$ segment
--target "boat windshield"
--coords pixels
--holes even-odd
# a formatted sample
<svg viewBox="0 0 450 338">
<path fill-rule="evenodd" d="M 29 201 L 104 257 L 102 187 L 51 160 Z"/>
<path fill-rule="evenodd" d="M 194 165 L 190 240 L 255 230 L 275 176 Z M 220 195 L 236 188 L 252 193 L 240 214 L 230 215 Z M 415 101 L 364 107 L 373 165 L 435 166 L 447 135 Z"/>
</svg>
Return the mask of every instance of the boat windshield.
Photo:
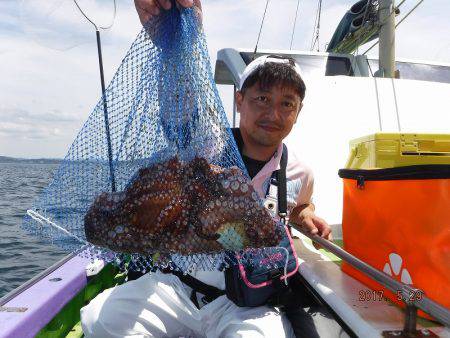
<svg viewBox="0 0 450 338">
<path fill-rule="evenodd" d="M 404 62 L 396 61 L 396 69 L 398 69 L 400 73 L 400 79 L 406 79 L 428 81 L 446 83 L 450 83 L 450 67 L 441 65 L 435 65 L 420 63 Z M 369 59 L 368 61 L 372 69 L 378 69 L 378 59 Z"/>
<path fill-rule="evenodd" d="M 306 75 L 322 75 L 329 76 L 342 75 L 353 76 L 353 71 L 351 65 L 351 60 L 346 56 L 335 56 L 313 55 L 299 55 L 285 55 L 294 58 L 301 68 L 303 73 Z M 240 52 L 241 56 L 246 64 L 249 64 L 255 57 L 253 53 L 245 52 Z M 256 57 L 263 55 L 265 55 L 257 53 Z M 283 55 L 282 53 L 278 53 L 276 54 Z"/>
</svg>

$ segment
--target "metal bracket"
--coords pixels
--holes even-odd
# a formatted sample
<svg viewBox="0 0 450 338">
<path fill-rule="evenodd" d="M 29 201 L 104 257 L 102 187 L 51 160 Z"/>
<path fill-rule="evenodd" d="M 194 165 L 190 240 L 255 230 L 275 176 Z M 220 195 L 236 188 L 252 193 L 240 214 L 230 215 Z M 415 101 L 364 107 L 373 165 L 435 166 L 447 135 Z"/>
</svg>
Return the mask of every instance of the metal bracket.
<svg viewBox="0 0 450 338">
<path fill-rule="evenodd" d="M 13 312 L 17 313 L 24 312 L 28 310 L 28 308 L 24 307 L 12 307 L 0 306 L 0 312 Z"/>
<path fill-rule="evenodd" d="M 384 69 L 379 69 L 372 75 L 375 77 L 383 78 L 385 73 Z"/>
<path fill-rule="evenodd" d="M 383 331 L 383 337 L 407 337 L 411 338 L 426 337 L 439 337 L 427 329 L 417 330 L 417 307 L 412 303 L 408 301 L 408 295 L 403 299 L 406 299 L 405 318 L 404 328 L 402 331 L 398 330 L 388 331 Z M 404 290 L 404 293 L 408 293 L 407 290 Z"/>
</svg>

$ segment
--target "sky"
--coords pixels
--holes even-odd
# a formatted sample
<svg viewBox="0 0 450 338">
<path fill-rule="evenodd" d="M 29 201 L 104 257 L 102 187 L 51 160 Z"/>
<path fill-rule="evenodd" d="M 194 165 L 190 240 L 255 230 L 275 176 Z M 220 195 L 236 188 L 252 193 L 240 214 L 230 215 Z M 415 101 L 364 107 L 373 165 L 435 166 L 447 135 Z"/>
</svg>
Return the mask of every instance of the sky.
<svg viewBox="0 0 450 338">
<path fill-rule="evenodd" d="M 94 30 L 79 13 L 71 0 L 0 0 L 0 155 L 31 158 L 62 158 L 100 97 L 100 88 Z M 400 58 L 450 63 L 450 22 L 447 17 L 450 12 L 450 0 L 425 0 L 419 8 L 399 26 L 396 33 L 396 55 Z M 204 25 L 209 51 L 213 64 L 219 49 L 229 47 L 254 49 L 266 0 L 203 0 Z M 110 80 L 141 27 L 131 0 L 118 0 L 117 15 L 112 28 L 102 33 L 104 63 L 106 82 Z M 270 0 L 259 44 L 259 49 L 289 49 L 297 0 Z M 294 32 L 293 49 L 307 51 L 310 47 L 317 5 L 317 0 L 300 0 L 297 24 Z M 319 49 L 323 51 L 340 19 L 355 1 L 341 0 L 324 0 L 322 8 Z M 113 9 L 112 0 L 78 0 L 81 6 L 99 25 L 108 25 L 111 20 Z M 230 89 L 221 86 L 220 91 L 226 110 L 230 113 L 232 109 Z M 400 18 L 414 6 L 418 0 L 406 0 L 401 9 Z M 368 54 L 377 57 L 377 47 Z"/>
</svg>

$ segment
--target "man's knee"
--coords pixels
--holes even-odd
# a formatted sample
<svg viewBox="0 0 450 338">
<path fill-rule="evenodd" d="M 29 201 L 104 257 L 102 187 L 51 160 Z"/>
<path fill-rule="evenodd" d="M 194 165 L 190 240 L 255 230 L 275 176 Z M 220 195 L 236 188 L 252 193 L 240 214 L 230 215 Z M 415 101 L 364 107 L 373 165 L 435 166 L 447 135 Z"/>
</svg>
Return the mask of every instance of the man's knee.
<svg viewBox="0 0 450 338">
<path fill-rule="evenodd" d="M 102 311 L 103 305 L 107 297 L 108 297 L 112 290 L 106 290 L 95 298 L 87 305 L 80 310 L 80 314 L 82 329 L 85 336 L 89 338 L 94 337 L 104 337 L 108 335 L 105 327 L 104 326 L 105 320 L 107 323 L 107 318 L 105 318 L 109 313 Z"/>
<path fill-rule="evenodd" d="M 253 337 L 257 338 L 280 337 L 294 337 L 292 327 L 285 315 L 273 308 L 267 306 L 263 306 L 252 308 L 242 308 L 238 307 L 233 304 L 228 303 L 227 310 L 221 314 L 220 318 L 216 318 L 217 322 L 215 329 L 216 336 L 223 337 Z"/>
<path fill-rule="evenodd" d="M 253 325 L 249 325 L 245 323 L 235 324 L 231 323 L 224 327 L 220 335 L 221 338 L 235 338 L 239 337 L 254 338 L 268 338 L 272 336 L 267 336 L 259 329 Z"/>
<path fill-rule="evenodd" d="M 147 275 L 119 286 L 106 290 L 93 299 L 90 304 L 81 309 L 81 320 L 83 331 L 87 337 L 106 337 L 141 336 L 158 337 L 177 336 L 178 332 L 190 332 L 201 326 L 198 315 L 194 315 L 196 309 L 185 292 L 181 283 L 175 276 L 159 274 Z"/>
</svg>

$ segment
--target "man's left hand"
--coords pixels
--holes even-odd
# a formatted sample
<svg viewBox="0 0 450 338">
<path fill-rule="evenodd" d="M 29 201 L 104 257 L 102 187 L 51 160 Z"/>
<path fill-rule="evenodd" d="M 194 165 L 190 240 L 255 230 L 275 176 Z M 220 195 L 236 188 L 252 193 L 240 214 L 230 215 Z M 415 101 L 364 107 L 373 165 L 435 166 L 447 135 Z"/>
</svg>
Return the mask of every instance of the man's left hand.
<svg viewBox="0 0 450 338">
<path fill-rule="evenodd" d="M 311 234 L 316 234 L 323 238 L 331 241 L 333 240 L 330 227 L 325 220 L 315 215 L 314 211 L 314 207 L 311 203 L 307 206 L 302 208 L 294 208 L 291 214 L 289 221 L 296 224 L 300 226 Z M 319 250 L 320 246 L 314 242 L 313 242 L 315 248 Z"/>
</svg>

